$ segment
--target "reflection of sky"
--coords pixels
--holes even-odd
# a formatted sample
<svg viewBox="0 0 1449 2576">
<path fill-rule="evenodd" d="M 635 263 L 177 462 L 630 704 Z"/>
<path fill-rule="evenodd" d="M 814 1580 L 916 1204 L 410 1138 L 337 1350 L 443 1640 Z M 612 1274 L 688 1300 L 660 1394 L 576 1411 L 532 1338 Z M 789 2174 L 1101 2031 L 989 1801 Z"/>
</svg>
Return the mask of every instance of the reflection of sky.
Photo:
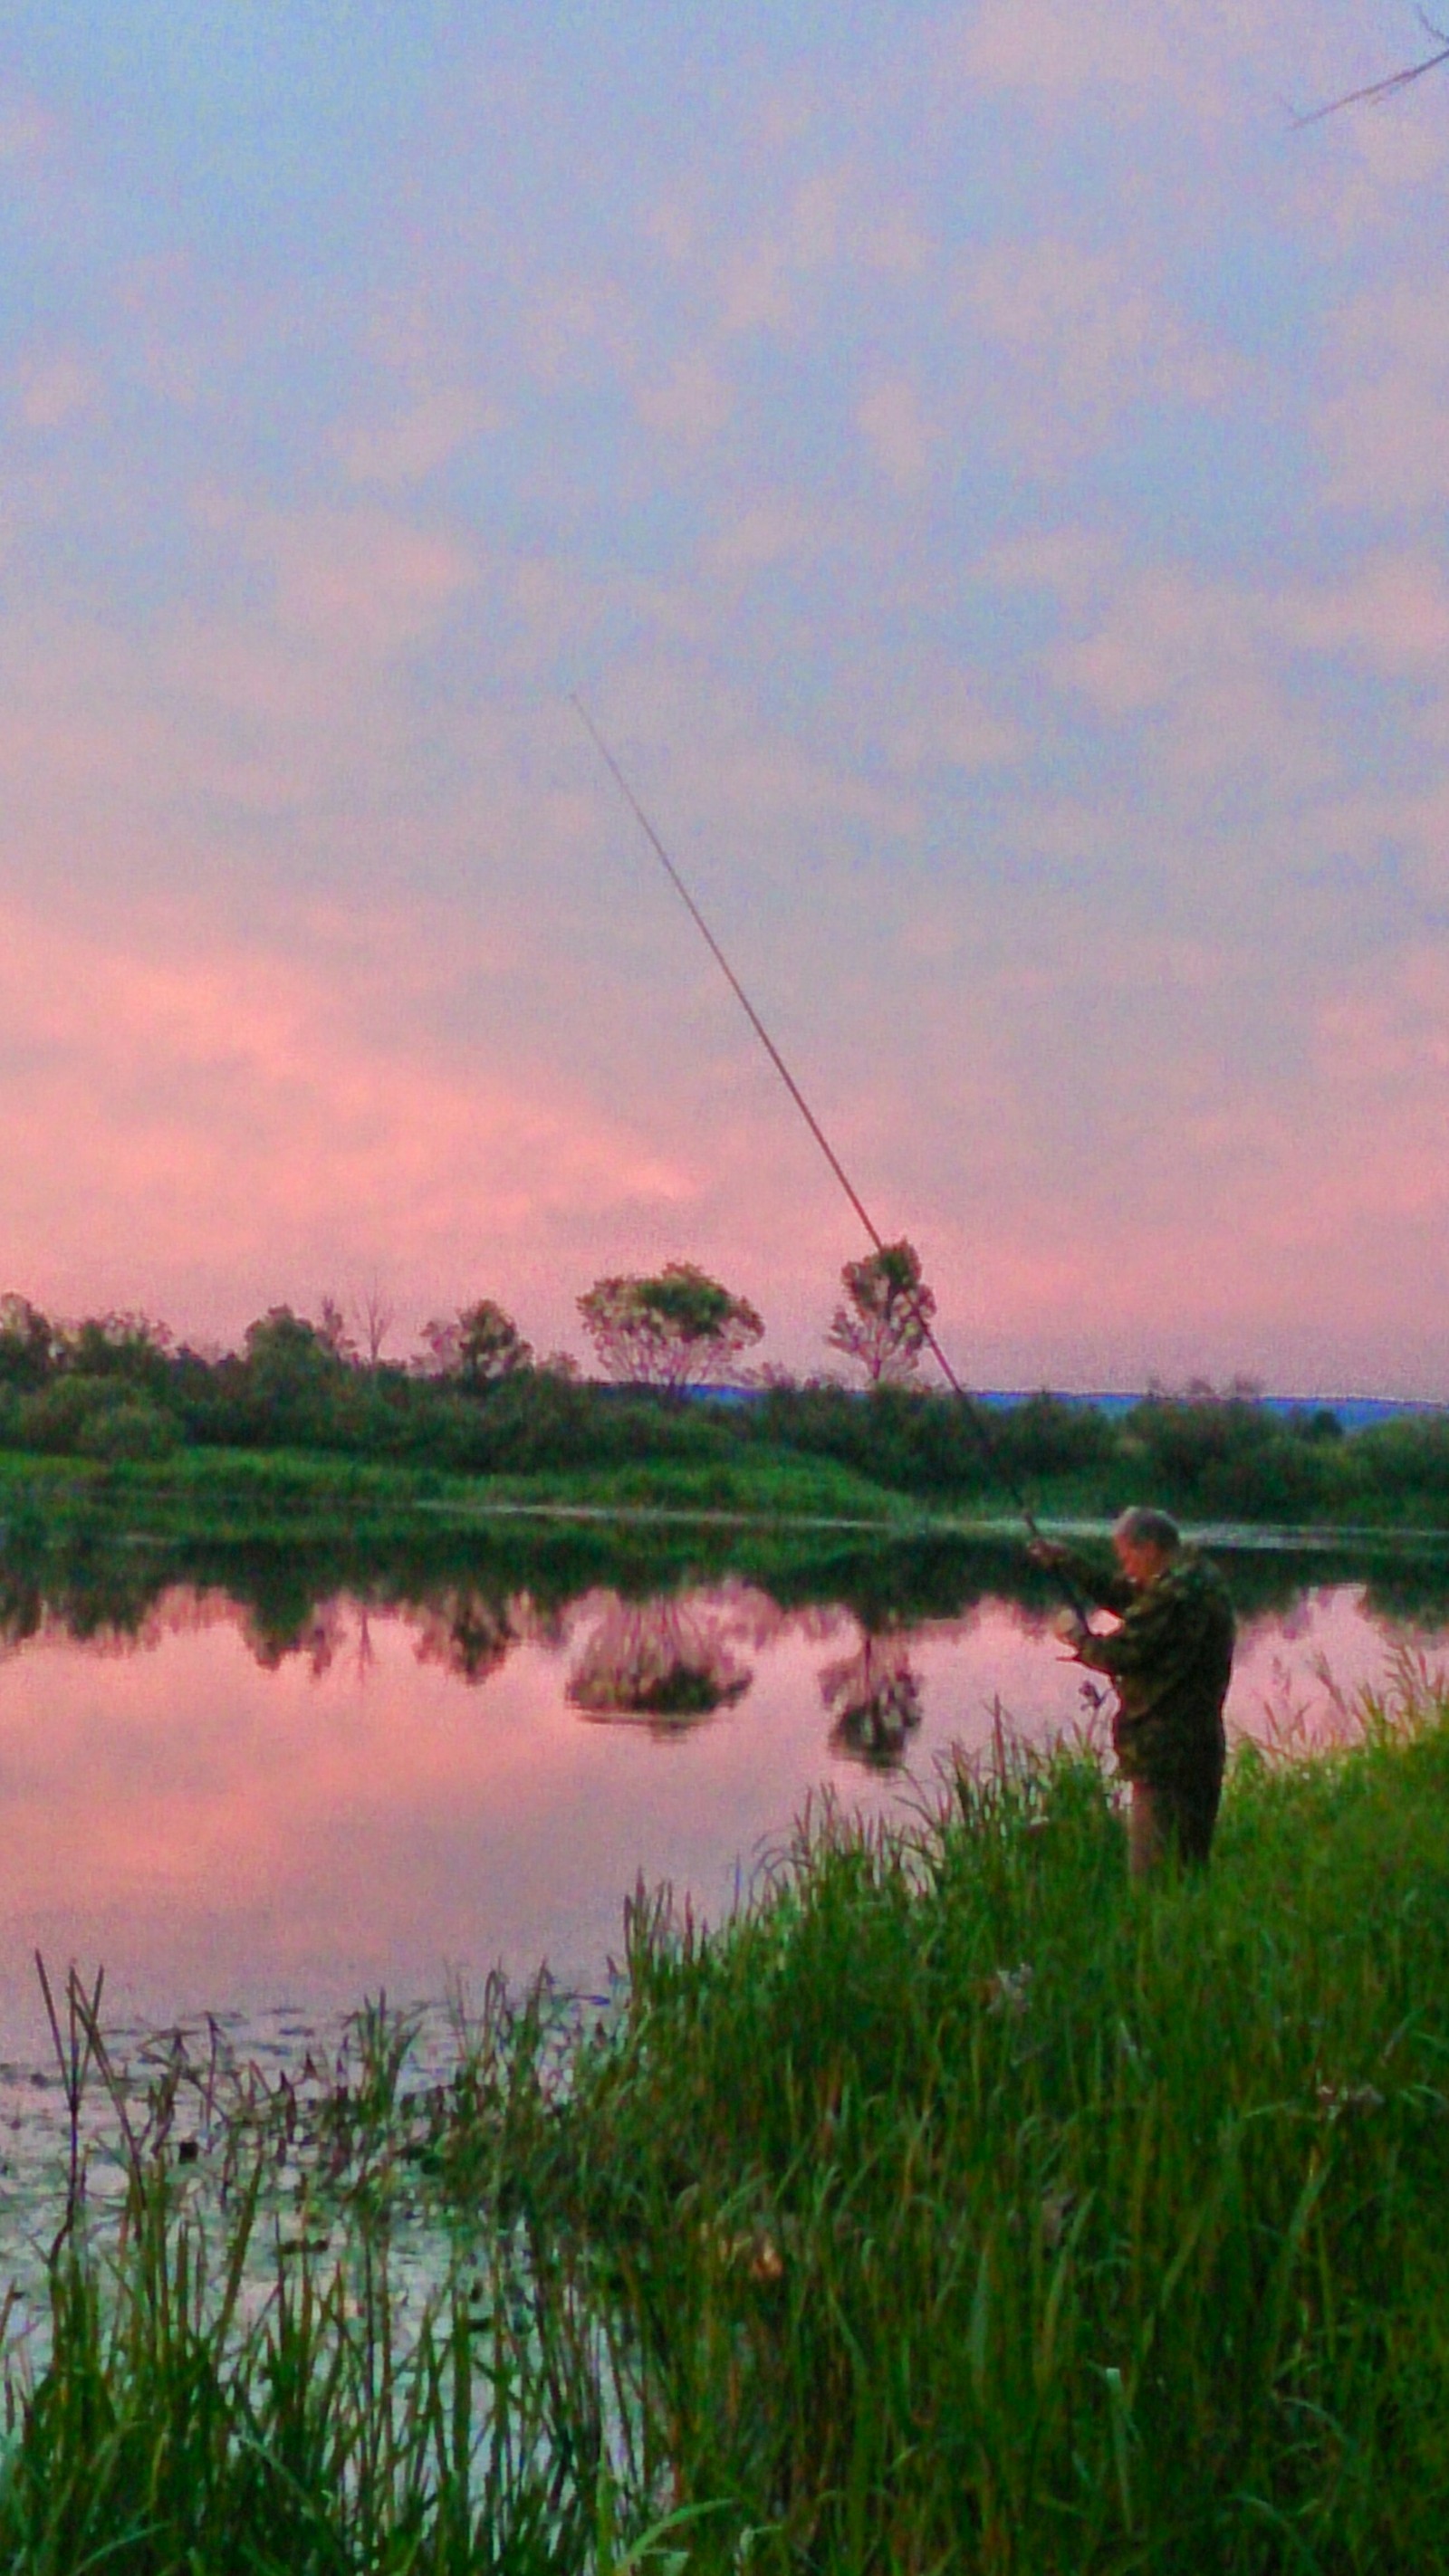
<svg viewBox="0 0 1449 2576">
<path fill-rule="evenodd" d="M 1033 1736 L 1080 1720 L 1079 1672 L 1060 1658 L 1046 1627 L 1002 1602 L 907 1635 L 923 1720 L 909 1739 L 909 1773 L 892 1779 L 830 1756 L 826 1678 L 862 1641 L 848 1614 L 782 1614 L 758 1595 L 727 1589 L 700 1604 L 696 1625 L 753 1674 L 745 1694 L 707 1722 L 681 1729 L 592 1725 L 567 1703 L 568 1680 L 610 1631 L 612 1596 L 594 1596 L 542 1636 L 519 1604 L 512 1651 L 473 1684 L 448 1665 L 435 1620 L 372 1612 L 363 1653 L 356 1609 L 338 1604 L 302 1650 L 265 1669 L 235 1620 L 173 1595 L 137 1652 L 100 1654 L 48 1633 L 0 1666 L 0 2011 L 9 2027 L 33 2027 L 30 1955 L 38 1943 L 54 1966 L 105 1962 L 117 2006 L 151 2014 L 297 2001 L 312 2009 L 354 2003 L 364 1990 L 438 1994 L 449 1962 L 478 1982 L 498 1958 L 520 1975 L 547 1956 L 561 1972 L 593 1972 L 619 1944 L 622 1900 L 638 1878 L 671 1879 L 711 1914 L 823 1783 L 850 1809 L 879 1810 L 926 1778 L 950 1745 L 987 1746 L 998 1700 L 1007 1725 Z M 1249 1728 L 1304 1701 L 1325 1710 L 1319 1656 L 1346 1690 L 1383 1675 L 1392 1634 L 1346 1588 L 1311 1596 L 1304 1614 L 1255 1620 L 1243 1638 L 1230 1715 Z"/>
<path fill-rule="evenodd" d="M 851 1223 L 561 700 L 580 684 L 626 756 L 887 1227 L 921 1239 L 949 1338 L 986 1383 L 1142 1384 L 1151 1369 L 1442 1394 L 1449 1188 L 1445 856 L 1449 817 L 1444 82 L 1298 132 L 1286 112 L 1382 73 L 1417 42 L 1411 9 L 1352 0 L 898 0 L 868 9 L 742 0 L 727 11 L 532 0 L 318 9 L 305 0 L 8 0 L 0 37 L 0 1223 L 13 1284 L 58 1308 L 145 1303 L 197 1334 L 384 1274 L 410 1339 L 425 1316 L 487 1289 L 546 1347 L 577 1331 L 572 1297 L 597 1274 L 673 1254 L 703 1258 L 761 1304 L 777 1358 L 815 1363 Z"/>
</svg>

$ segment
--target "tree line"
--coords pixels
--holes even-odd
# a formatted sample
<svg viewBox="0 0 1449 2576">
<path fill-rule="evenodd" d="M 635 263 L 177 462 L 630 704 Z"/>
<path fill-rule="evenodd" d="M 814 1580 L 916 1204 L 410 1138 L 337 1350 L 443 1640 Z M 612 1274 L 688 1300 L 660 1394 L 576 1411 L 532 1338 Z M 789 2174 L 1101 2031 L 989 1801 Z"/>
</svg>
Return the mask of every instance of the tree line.
<svg viewBox="0 0 1449 2576">
<path fill-rule="evenodd" d="M 313 1319 L 278 1304 L 247 1327 L 239 1352 L 206 1355 L 177 1342 L 168 1326 L 138 1310 L 112 1311 L 71 1324 L 53 1319 L 22 1294 L 0 1296 L 0 1397 L 52 1398 L 48 1414 L 60 1426 L 85 1411 L 84 1389 L 100 1411 L 114 1406 L 123 1391 L 136 1403 L 163 1398 L 178 1382 L 194 1383 L 200 1369 L 282 1395 L 306 1385 L 320 1386 L 341 1372 L 400 1373 L 382 1354 L 397 1317 L 392 1301 L 376 1282 L 347 1301 L 325 1294 Z M 755 1305 L 690 1261 L 671 1261 L 656 1273 L 600 1277 L 576 1302 L 605 1381 L 677 1397 L 692 1388 L 789 1382 L 779 1369 L 756 1373 L 745 1362 L 766 1331 Z M 935 1304 L 914 1248 L 904 1240 L 843 1267 L 842 1292 L 825 1337 L 828 1347 L 857 1366 L 866 1385 L 912 1383 Z M 572 1355 L 557 1351 L 540 1358 L 507 1308 L 486 1295 L 422 1325 L 418 1347 L 400 1372 L 474 1394 L 523 1373 L 578 1383 L 582 1375 Z"/>
<path fill-rule="evenodd" d="M 1201 1517 L 1304 1521 L 1369 1516 L 1383 1503 L 1441 1523 L 1449 1506 L 1449 1415 L 1397 1420 L 1348 1434 L 1330 1406 L 1285 1415 L 1262 1405 L 1249 1382 L 1154 1389 L 1125 1413 L 1042 1392 L 993 1415 L 989 1457 L 969 1405 L 921 1384 L 920 1357 L 934 1301 L 905 1242 L 846 1266 L 825 1343 L 855 1371 L 855 1385 L 823 1373 L 800 1382 L 750 1361 L 764 1328 L 752 1304 L 689 1262 L 598 1280 L 578 1301 L 601 1374 L 587 1379 L 568 1355 L 538 1355 L 502 1304 L 485 1296 L 427 1324 L 411 1360 L 386 1359 L 364 1305 L 324 1299 L 314 1319 L 279 1305 L 254 1321 L 235 1351 L 199 1353 L 142 1313 L 109 1313 L 62 1326 L 20 1295 L 0 1299 L 0 1451 L 70 1455 L 112 1465 L 163 1460 L 177 1450 L 295 1451 L 458 1474 L 667 1467 L 706 1472 L 783 1458 L 832 1460 L 886 1488 L 933 1502 L 1005 1493 L 1013 1483 L 1070 1508 L 1109 1510 L 1144 1497 Z"/>
</svg>

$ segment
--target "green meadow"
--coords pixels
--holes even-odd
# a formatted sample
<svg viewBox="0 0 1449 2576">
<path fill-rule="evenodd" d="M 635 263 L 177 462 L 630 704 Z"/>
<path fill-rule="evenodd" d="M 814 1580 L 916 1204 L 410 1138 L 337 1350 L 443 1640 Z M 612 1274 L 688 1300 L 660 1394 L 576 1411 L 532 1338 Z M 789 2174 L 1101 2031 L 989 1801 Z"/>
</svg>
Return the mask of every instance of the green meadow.
<svg viewBox="0 0 1449 2576">
<path fill-rule="evenodd" d="M 1096 2571 L 1435 2570 L 1449 2549 L 1449 1698 L 1406 1660 L 1390 1693 L 1363 1701 L 1352 1749 L 1293 1765 L 1239 1753 L 1209 1876 L 1135 1893 L 1124 1882 L 1121 1823 L 1095 1758 L 1068 1750 L 959 1770 L 919 1812 L 867 1830 L 817 1809 L 738 1916 L 708 1935 L 642 1890 L 629 1908 L 619 1997 L 603 2012 L 491 1990 L 442 2083 L 411 2072 L 408 2027 L 371 2012 L 346 2070 L 219 2103 L 204 2071 L 172 2063 L 142 2101 L 115 2088 L 122 2212 L 77 2190 L 54 2210 L 48 2354 L 11 2373 L 0 2497 L 0 2563 L 19 2572 L 568 2570 L 989 2571 L 1009 2576 L 1096 2576 Z M 106 2084 L 103 2027 L 76 1998 L 59 2034 L 73 2089 Z"/>
</svg>

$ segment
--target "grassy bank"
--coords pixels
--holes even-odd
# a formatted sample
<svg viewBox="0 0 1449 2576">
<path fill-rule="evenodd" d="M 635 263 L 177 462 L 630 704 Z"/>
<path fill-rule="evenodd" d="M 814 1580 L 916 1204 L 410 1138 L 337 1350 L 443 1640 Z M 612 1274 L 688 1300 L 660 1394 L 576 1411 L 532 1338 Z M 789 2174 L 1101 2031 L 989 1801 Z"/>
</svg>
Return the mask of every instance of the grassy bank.
<svg viewBox="0 0 1449 2576">
<path fill-rule="evenodd" d="M 617 1462 L 527 1473 L 461 1474 L 299 1450 L 196 1449 L 157 1461 L 116 1463 L 0 1451 L 0 1520 L 30 1514 L 57 1525 L 107 1522 L 162 1539 L 228 1539 L 239 1542 L 323 1538 L 340 1530 L 385 1537 L 420 1512 L 461 1521 L 512 1511 L 650 1512 L 863 1522 L 884 1529 L 921 1518 L 906 1499 L 838 1461 L 762 1451 L 717 1460 Z"/>
<path fill-rule="evenodd" d="M 134 2149 L 130 2232 L 112 2276 L 69 2246 L 54 2261 L 56 2357 L 14 2412 L 0 2492 L 0 2562 L 19 2571 L 287 2568 L 920 2571 L 1436 2570 L 1449 2564 L 1449 1704 L 1407 1670 L 1351 1752 L 1295 1769 L 1238 1761 L 1210 1877 L 1135 1897 L 1124 1885 L 1120 1824 L 1093 1759 L 1016 1762 L 953 1782 L 938 1813 L 867 1834 L 820 1815 L 743 1917 L 708 1939 L 642 1900 L 630 1913 L 627 1994 L 619 2017 L 559 2044 L 538 2010 L 487 2014 L 449 2087 L 410 2094 L 402 2044 L 379 2029 L 345 2087 L 278 2095 L 202 2135 L 182 2185 L 175 2086 Z M 388 2266 L 420 2212 L 450 2253 L 425 2330 L 389 2303 Z M 210 2291 L 177 2196 L 210 2170 L 215 2182 Z M 270 2302 L 242 2286 L 266 2225 L 277 2231 Z M 279 2157 L 288 2176 L 286 2227 L 274 2217 Z"/>
<path fill-rule="evenodd" d="M 344 1592 L 380 1610 L 458 1593 L 504 1607 L 517 1594 L 554 1609 L 598 1586 L 638 1601 L 728 1581 L 756 1586 L 784 1606 L 822 1600 L 851 1606 L 869 1626 L 960 1616 L 982 1598 L 1002 1596 L 1045 1611 L 1059 1600 L 1051 1579 L 1026 1562 L 1020 1522 L 928 1509 L 830 1461 L 749 1456 L 735 1468 L 654 1465 L 509 1478 L 455 1477 L 308 1453 L 199 1451 L 128 1465 L 0 1454 L 0 1637 L 23 1641 L 47 1616 L 78 1637 L 136 1634 L 172 1586 L 222 1589 L 247 1608 L 257 1636 L 281 1651 L 306 1633 L 320 1603 Z M 1270 1532 L 1223 1557 L 1241 1615 L 1284 1608 L 1308 1585 L 1360 1584 L 1375 1612 L 1414 1619 L 1442 1619 L 1449 1599 L 1444 1549 L 1407 1533 L 1343 1531 L 1296 1548 Z"/>
</svg>

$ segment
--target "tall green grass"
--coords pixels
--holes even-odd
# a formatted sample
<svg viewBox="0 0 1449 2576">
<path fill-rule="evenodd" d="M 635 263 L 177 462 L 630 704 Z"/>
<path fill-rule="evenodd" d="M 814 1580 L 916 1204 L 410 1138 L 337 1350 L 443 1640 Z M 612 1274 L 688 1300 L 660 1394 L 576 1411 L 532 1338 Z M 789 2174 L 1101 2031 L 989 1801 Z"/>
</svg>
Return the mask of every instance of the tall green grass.
<svg viewBox="0 0 1449 2576">
<path fill-rule="evenodd" d="M 629 2327 L 650 2468 L 666 2464 L 673 2495 L 728 2508 L 693 2543 L 692 2566 L 759 2565 L 834 2569 L 1435 2569 L 1449 2556 L 1449 1711 L 1407 1667 L 1351 1753 L 1294 1768 L 1239 1758 L 1210 1875 L 1135 1895 L 1124 1886 L 1120 1827 L 1096 1762 L 1067 1755 L 958 1774 L 947 1810 L 906 1833 L 819 1814 L 783 1861 L 767 1899 L 715 1940 L 642 1906 L 633 1913 L 628 2026 L 578 2065 L 550 2155 L 534 2150 L 539 2229 L 552 2242 L 576 2233 L 598 2261 L 598 2297 Z"/>
<path fill-rule="evenodd" d="M 0 2497 L 0 2566 L 28 2571 L 278 2568 L 880 2571 L 1413 2571 L 1449 2568 L 1449 1699 L 1406 1663 L 1347 1751 L 1299 1765 L 1239 1756 L 1210 1874 L 1132 1892 L 1110 1793 L 1085 1749 L 961 1770 L 904 1825 L 860 1827 L 824 1806 L 805 1822 L 748 1911 L 711 1936 L 642 1893 L 631 1908 L 619 2011 L 560 2034 L 537 1996 L 515 2011 L 494 1994 L 446 2087 L 409 2088 L 404 2030 L 372 2022 L 360 2069 L 307 2107 L 281 2090 L 234 2109 L 204 2153 L 215 2183 L 205 2221 L 185 2205 L 164 2102 L 132 2144 L 123 2239 L 102 2244 L 80 2214 L 52 2260 L 53 2354 L 30 2390 L 15 2386 Z M 404 2234 L 422 2225 L 444 2250 L 429 2298 L 408 2304 L 388 2288 Z M 277 2157 L 300 2174 L 290 2254 L 273 2243 Z"/>
</svg>

